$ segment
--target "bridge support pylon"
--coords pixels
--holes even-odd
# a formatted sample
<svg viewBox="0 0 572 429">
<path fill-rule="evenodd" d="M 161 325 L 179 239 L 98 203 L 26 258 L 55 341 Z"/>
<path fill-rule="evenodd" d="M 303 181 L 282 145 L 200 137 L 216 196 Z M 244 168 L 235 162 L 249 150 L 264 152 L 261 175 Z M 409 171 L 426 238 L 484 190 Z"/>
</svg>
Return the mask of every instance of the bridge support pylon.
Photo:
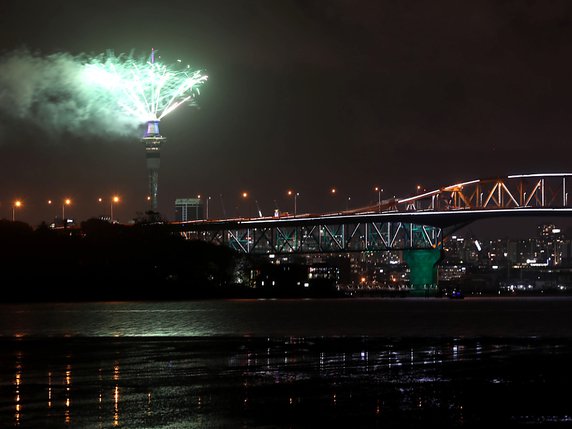
<svg viewBox="0 0 572 429">
<path fill-rule="evenodd" d="M 438 285 L 437 266 L 444 256 L 444 251 L 440 248 L 426 249 L 403 250 L 403 257 L 410 270 L 411 296 L 436 296 L 438 291 Z"/>
</svg>

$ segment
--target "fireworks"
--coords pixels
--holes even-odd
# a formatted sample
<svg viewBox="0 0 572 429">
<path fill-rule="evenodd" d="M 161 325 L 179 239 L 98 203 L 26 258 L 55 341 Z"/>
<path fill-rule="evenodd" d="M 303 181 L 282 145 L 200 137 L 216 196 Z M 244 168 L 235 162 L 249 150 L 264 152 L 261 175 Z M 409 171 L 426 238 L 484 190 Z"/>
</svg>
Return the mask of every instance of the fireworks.
<svg viewBox="0 0 572 429">
<path fill-rule="evenodd" d="M 164 65 L 153 50 L 148 58 L 137 59 L 131 54 L 116 55 L 110 52 L 94 57 L 83 54 L 75 56 L 67 53 L 58 53 L 45 56 L 24 49 L 0 56 L 0 112 L 22 119 L 28 119 L 52 133 L 65 131 L 80 135 L 91 134 L 107 136 L 113 134 L 130 135 L 143 124 L 147 123 L 147 130 L 141 140 L 145 147 L 149 180 L 149 195 L 152 209 L 157 210 L 158 174 L 160 163 L 160 149 L 167 140 L 159 133 L 159 121 L 180 106 L 187 104 L 193 105 L 200 88 L 208 78 L 199 70 L 194 70 L 178 61 L 172 66 Z"/>
<path fill-rule="evenodd" d="M 156 212 L 158 204 L 158 177 L 161 147 L 167 140 L 159 133 L 159 121 L 182 104 L 194 104 L 195 96 L 199 94 L 199 88 L 208 78 L 197 70 L 193 71 L 189 66 L 181 68 L 181 61 L 178 59 L 179 67 L 169 67 L 155 60 L 155 53 L 153 49 L 148 60 L 135 60 L 132 55 L 116 56 L 110 53 L 86 62 L 83 75 L 87 85 L 96 89 L 99 98 L 103 104 L 118 106 L 122 114 L 139 123 L 147 123 L 147 130 L 141 141 L 145 147 L 148 175 L 150 206 Z"/>
<path fill-rule="evenodd" d="M 196 95 L 198 95 L 200 87 L 208 78 L 199 70 L 192 70 L 188 64 L 185 68 L 179 59 L 176 67 L 170 67 L 155 59 L 155 52 L 154 49 L 148 59 L 139 60 L 130 55 L 123 54 L 118 56 L 111 53 L 97 57 L 88 61 L 85 65 L 84 79 L 98 88 L 103 98 L 116 103 L 121 112 L 141 123 L 160 120 L 183 104 L 194 104 Z"/>
</svg>

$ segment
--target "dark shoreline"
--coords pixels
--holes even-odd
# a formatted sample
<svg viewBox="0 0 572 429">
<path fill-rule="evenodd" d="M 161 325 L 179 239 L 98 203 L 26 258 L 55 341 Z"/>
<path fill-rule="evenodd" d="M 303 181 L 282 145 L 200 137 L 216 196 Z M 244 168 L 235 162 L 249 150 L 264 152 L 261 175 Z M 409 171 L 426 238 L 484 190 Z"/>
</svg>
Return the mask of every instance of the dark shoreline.
<svg viewBox="0 0 572 429">
<path fill-rule="evenodd" d="M 25 282 L 26 273 L 22 272 L 22 279 L 9 282 L 15 285 L 25 283 L 24 287 L 13 287 L 5 288 L 0 299 L 0 303 L 41 303 L 76 302 L 80 303 L 113 301 L 156 302 L 243 299 L 344 299 L 393 298 L 400 299 L 409 298 L 450 299 L 450 289 L 440 286 L 426 290 L 400 289 L 337 289 L 333 287 L 322 289 L 255 287 L 234 284 L 222 286 L 208 285 L 193 285 L 177 280 L 167 280 L 159 281 L 151 279 L 145 281 L 122 283 L 111 277 L 107 279 L 79 278 L 75 280 L 67 278 L 61 279 L 34 277 Z M 572 298 L 572 291 L 547 290 L 510 292 L 497 290 L 484 292 L 466 292 L 463 298 L 567 298 Z"/>
<path fill-rule="evenodd" d="M 449 300 L 450 297 L 438 291 L 423 292 L 397 291 L 371 291 L 360 293 L 354 293 L 347 291 L 334 292 L 325 294 L 315 293 L 293 293 L 289 292 L 277 293 L 262 291 L 252 288 L 207 288 L 199 290 L 166 290 L 166 286 L 156 285 L 154 290 L 144 288 L 136 293 L 129 291 L 122 292 L 119 287 L 111 291 L 94 292 L 92 288 L 87 295 L 85 289 L 90 287 L 83 285 L 81 289 L 75 285 L 58 291 L 51 290 L 37 291 L 5 291 L 0 300 L 0 304 L 53 303 L 88 303 L 111 302 L 177 302 L 219 300 L 294 300 L 365 299 L 412 299 L 425 298 L 429 300 Z M 554 293 L 532 292 L 515 294 L 507 293 L 482 293 L 465 296 L 461 299 L 515 299 L 538 298 L 556 299 L 561 298 L 572 298 L 572 292 Z"/>
</svg>

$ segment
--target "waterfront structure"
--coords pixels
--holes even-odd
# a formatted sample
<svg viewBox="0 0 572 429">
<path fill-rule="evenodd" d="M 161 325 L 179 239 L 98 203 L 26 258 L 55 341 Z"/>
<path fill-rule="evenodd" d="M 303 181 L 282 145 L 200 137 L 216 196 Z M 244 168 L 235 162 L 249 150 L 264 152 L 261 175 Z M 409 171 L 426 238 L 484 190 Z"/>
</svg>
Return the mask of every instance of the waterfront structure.
<svg viewBox="0 0 572 429">
<path fill-rule="evenodd" d="M 513 175 L 505 177 L 472 180 L 443 187 L 404 198 L 392 198 L 373 205 L 318 215 L 298 214 L 294 216 L 228 219 L 208 222 L 188 222 L 174 225 L 186 238 L 203 240 L 228 246 L 241 253 L 275 255 L 287 254 L 401 251 L 403 259 L 409 268 L 409 276 L 412 287 L 420 292 L 434 287 L 437 283 L 437 266 L 443 258 L 444 241 L 460 228 L 478 220 L 495 218 L 540 217 L 572 217 L 572 208 L 568 204 L 568 182 L 572 173 L 535 174 Z M 509 250 L 491 249 L 489 258 L 506 259 Z M 478 252 L 471 251 L 465 256 L 481 258 L 479 242 L 473 242 Z M 563 257 L 558 253 L 552 260 L 559 260 Z"/>
</svg>

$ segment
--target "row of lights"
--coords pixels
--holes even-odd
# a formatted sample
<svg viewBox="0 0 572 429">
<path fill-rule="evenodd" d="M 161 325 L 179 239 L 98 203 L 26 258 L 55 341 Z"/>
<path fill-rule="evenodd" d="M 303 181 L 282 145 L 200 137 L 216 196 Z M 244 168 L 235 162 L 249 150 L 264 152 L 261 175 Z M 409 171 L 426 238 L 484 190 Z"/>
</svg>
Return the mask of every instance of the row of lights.
<svg viewBox="0 0 572 429">
<path fill-rule="evenodd" d="M 300 193 L 289 189 L 286 194 L 290 197 L 294 196 L 294 217 L 297 213 L 297 199 L 300 195 Z M 120 202 L 120 198 L 117 195 L 110 198 L 110 216 L 112 222 L 113 220 L 113 204 Z M 15 210 L 20 208 L 24 205 L 20 199 L 13 202 L 12 211 L 12 220 L 15 221 Z M 64 198 L 62 205 L 62 219 L 65 219 L 65 207 L 71 205 L 72 201 L 70 198 Z M 378 193 L 378 202 L 379 208 L 381 211 L 381 195 L 384 190 L 380 187 L 377 186 L 372 189 Z M 208 220 L 208 210 L 209 200 L 211 200 L 210 195 L 206 199 L 206 216 Z M 330 193 L 334 196 L 337 192 L 337 188 L 331 188 Z M 242 192 L 242 198 L 248 198 L 248 192 Z M 103 198 L 99 197 L 97 202 L 101 203 L 103 202 Z M 421 185 L 417 185 L 417 190 L 419 193 L 421 189 Z M 52 205 L 53 201 L 48 199 L 48 204 Z M 352 199 L 348 196 L 347 204 Z M 201 195 L 197 195 L 197 198 L 201 199 Z M 149 196 L 146 200 L 150 200 Z"/>
<path fill-rule="evenodd" d="M 297 214 L 297 199 L 300 195 L 300 193 L 291 189 L 287 191 L 287 196 L 294 198 L 294 216 L 298 215 Z M 381 211 L 381 195 L 383 191 L 383 188 L 377 186 L 372 189 L 378 194 L 378 202 L 379 208 Z M 208 210 L 209 202 L 212 198 L 209 196 L 205 198 L 206 204 L 206 217 L 208 220 Z M 245 191 L 241 193 L 241 197 L 245 199 L 249 197 L 249 193 Z M 330 191 L 331 194 L 334 195 L 338 192 L 336 188 L 331 188 Z M 349 207 L 349 202 L 351 201 L 351 197 L 348 196 L 347 202 Z M 202 199 L 200 194 L 196 196 L 198 199 Z"/>
<path fill-rule="evenodd" d="M 12 207 L 12 221 L 15 221 L 16 215 L 16 209 L 20 209 L 24 205 L 22 201 L 18 199 L 13 202 Z M 113 223 L 113 208 L 114 204 L 120 203 L 120 196 L 115 195 L 110 198 L 110 219 Z M 66 206 L 72 206 L 72 198 L 64 198 L 62 201 L 62 218 L 65 222 L 65 212 Z M 50 199 L 47 202 L 48 205 L 53 205 L 54 201 Z M 103 198 L 99 197 L 97 202 L 101 203 L 103 202 Z"/>
</svg>

